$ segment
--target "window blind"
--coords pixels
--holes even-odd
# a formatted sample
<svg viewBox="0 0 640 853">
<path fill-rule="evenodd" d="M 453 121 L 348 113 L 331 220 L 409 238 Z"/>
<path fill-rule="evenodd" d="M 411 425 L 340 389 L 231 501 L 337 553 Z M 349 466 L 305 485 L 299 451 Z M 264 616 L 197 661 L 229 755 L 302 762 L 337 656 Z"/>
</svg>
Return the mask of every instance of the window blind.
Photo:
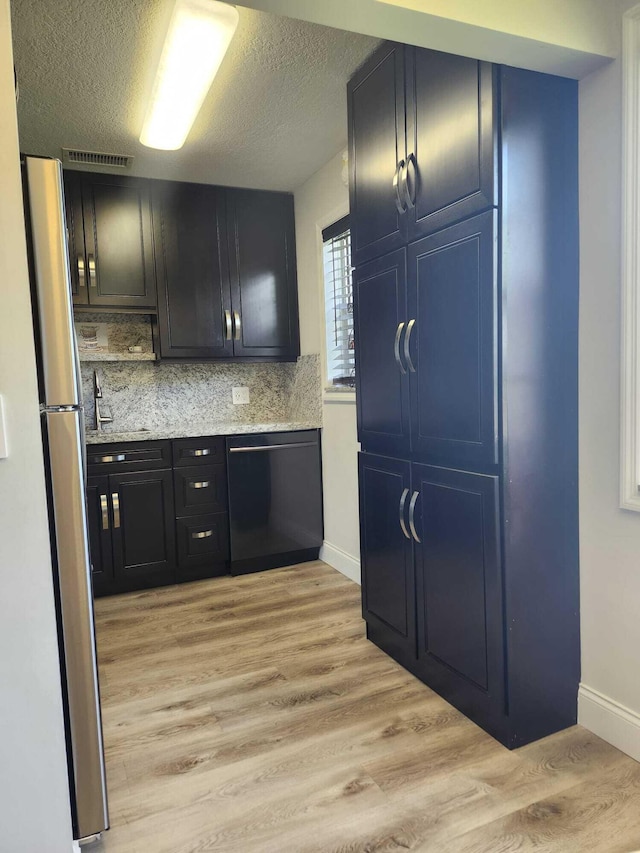
<svg viewBox="0 0 640 853">
<path fill-rule="evenodd" d="M 351 272 L 351 252 L 349 222 L 348 215 L 323 231 L 323 259 L 325 290 L 326 326 L 327 380 L 331 386 L 355 387 L 355 350 L 352 277 Z"/>
</svg>

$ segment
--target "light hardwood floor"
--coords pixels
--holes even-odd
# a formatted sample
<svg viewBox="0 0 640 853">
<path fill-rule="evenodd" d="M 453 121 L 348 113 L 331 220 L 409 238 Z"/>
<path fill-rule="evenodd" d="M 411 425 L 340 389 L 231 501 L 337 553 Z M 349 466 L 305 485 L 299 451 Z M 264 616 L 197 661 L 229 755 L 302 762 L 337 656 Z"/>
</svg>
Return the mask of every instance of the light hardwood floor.
<svg viewBox="0 0 640 853">
<path fill-rule="evenodd" d="M 320 562 L 237 578 L 226 578 L 104 599 L 95 603 L 112 830 L 88 850 L 110 853 L 193 853 L 207 850 L 228 853 L 383 853 L 406 850 L 440 853 L 586 853 L 629 853 L 640 848 L 640 765 L 578 726 L 513 753 L 506 750 L 366 640 L 360 614 L 360 588 Z"/>
</svg>

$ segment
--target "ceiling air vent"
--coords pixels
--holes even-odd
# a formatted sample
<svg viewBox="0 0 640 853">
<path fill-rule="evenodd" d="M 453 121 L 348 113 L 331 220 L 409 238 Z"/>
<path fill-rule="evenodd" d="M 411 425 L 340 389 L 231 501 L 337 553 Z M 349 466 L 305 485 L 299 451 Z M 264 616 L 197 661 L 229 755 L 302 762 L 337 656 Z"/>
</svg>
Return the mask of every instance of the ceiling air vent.
<svg viewBox="0 0 640 853">
<path fill-rule="evenodd" d="M 70 164 L 101 168 L 108 167 L 120 169 L 130 169 L 133 161 L 133 156 L 106 153 L 85 151 L 74 149 L 62 148 L 62 160 L 64 164 Z"/>
</svg>

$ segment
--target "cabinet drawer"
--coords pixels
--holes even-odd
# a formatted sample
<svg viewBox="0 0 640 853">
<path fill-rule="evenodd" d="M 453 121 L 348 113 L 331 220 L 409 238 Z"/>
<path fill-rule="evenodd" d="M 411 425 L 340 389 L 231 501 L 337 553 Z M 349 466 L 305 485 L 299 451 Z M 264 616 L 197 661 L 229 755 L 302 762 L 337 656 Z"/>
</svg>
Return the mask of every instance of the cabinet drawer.
<svg viewBox="0 0 640 853">
<path fill-rule="evenodd" d="M 170 441 L 145 441 L 98 445 L 88 445 L 87 452 L 88 470 L 90 474 L 124 473 L 129 471 L 162 469 L 171 467 L 171 452 Z"/>
<path fill-rule="evenodd" d="M 224 513 L 196 516 L 177 520 L 177 543 L 179 574 L 185 578 L 194 576 L 192 570 L 202 569 L 204 567 L 207 571 L 196 573 L 200 577 L 226 573 L 227 569 L 225 564 L 229 557 L 229 544 L 228 515 Z M 220 571 L 208 571 L 209 567 L 213 568 L 215 564 L 219 564 Z"/>
<path fill-rule="evenodd" d="M 218 513 L 227 511 L 227 493 L 226 466 L 223 462 L 213 465 L 200 465 L 175 469 L 173 473 L 176 511 L 177 517 L 196 515 L 201 515 L 205 513 Z"/>
<path fill-rule="evenodd" d="M 225 452 L 224 437 L 178 439 L 173 441 L 173 466 L 178 467 L 200 465 L 209 465 L 213 463 L 223 462 L 225 458 Z"/>
</svg>

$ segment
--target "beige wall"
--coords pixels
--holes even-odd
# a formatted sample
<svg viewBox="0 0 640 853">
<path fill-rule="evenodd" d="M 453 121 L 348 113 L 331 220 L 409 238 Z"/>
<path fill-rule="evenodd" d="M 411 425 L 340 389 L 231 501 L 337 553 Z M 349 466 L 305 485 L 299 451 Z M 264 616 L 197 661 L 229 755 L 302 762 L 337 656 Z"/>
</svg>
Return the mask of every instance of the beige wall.
<svg viewBox="0 0 640 853">
<path fill-rule="evenodd" d="M 10 457 L 0 461 L 0 572 L 2 579 L 0 607 L 0 851 L 30 853 L 46 849 L 47 853 L 69 853 L 72 846 L 56 633 L 42 461 L 42 453 L 23 224 L 8 0 L 0 0 L 0 392 L 4 399 Z"/>
<path fill-rule="evenodd" d="M 582 679 L 580 718 L 583 723 L 640 759 L 640 514 L 619 509 L 620 352 L 621 234 L 621 63 L 617 61 L 584 79 L 580 84 L 581 232 L 580 364 L 580 517 L 581 573 Z"/>
<path fill-rule="evenodd" d="M 359 558 L 356 416 L 353 394 L 348 402 L 344 396 L 334 397 L 334 403 L 327 395 L 323 404 L 323 474 L 325 543 L 322 558 L 355 580 L 360 580 Z M 342 179 L 343 161 L 341 152 L 295 191 L 296 233 L 300 314 L 301 350 L 303 354 L 324 352 L 323 297 L 321 235 L 321 229 L 348 213 L 348 190 Z"/>
</svg>

